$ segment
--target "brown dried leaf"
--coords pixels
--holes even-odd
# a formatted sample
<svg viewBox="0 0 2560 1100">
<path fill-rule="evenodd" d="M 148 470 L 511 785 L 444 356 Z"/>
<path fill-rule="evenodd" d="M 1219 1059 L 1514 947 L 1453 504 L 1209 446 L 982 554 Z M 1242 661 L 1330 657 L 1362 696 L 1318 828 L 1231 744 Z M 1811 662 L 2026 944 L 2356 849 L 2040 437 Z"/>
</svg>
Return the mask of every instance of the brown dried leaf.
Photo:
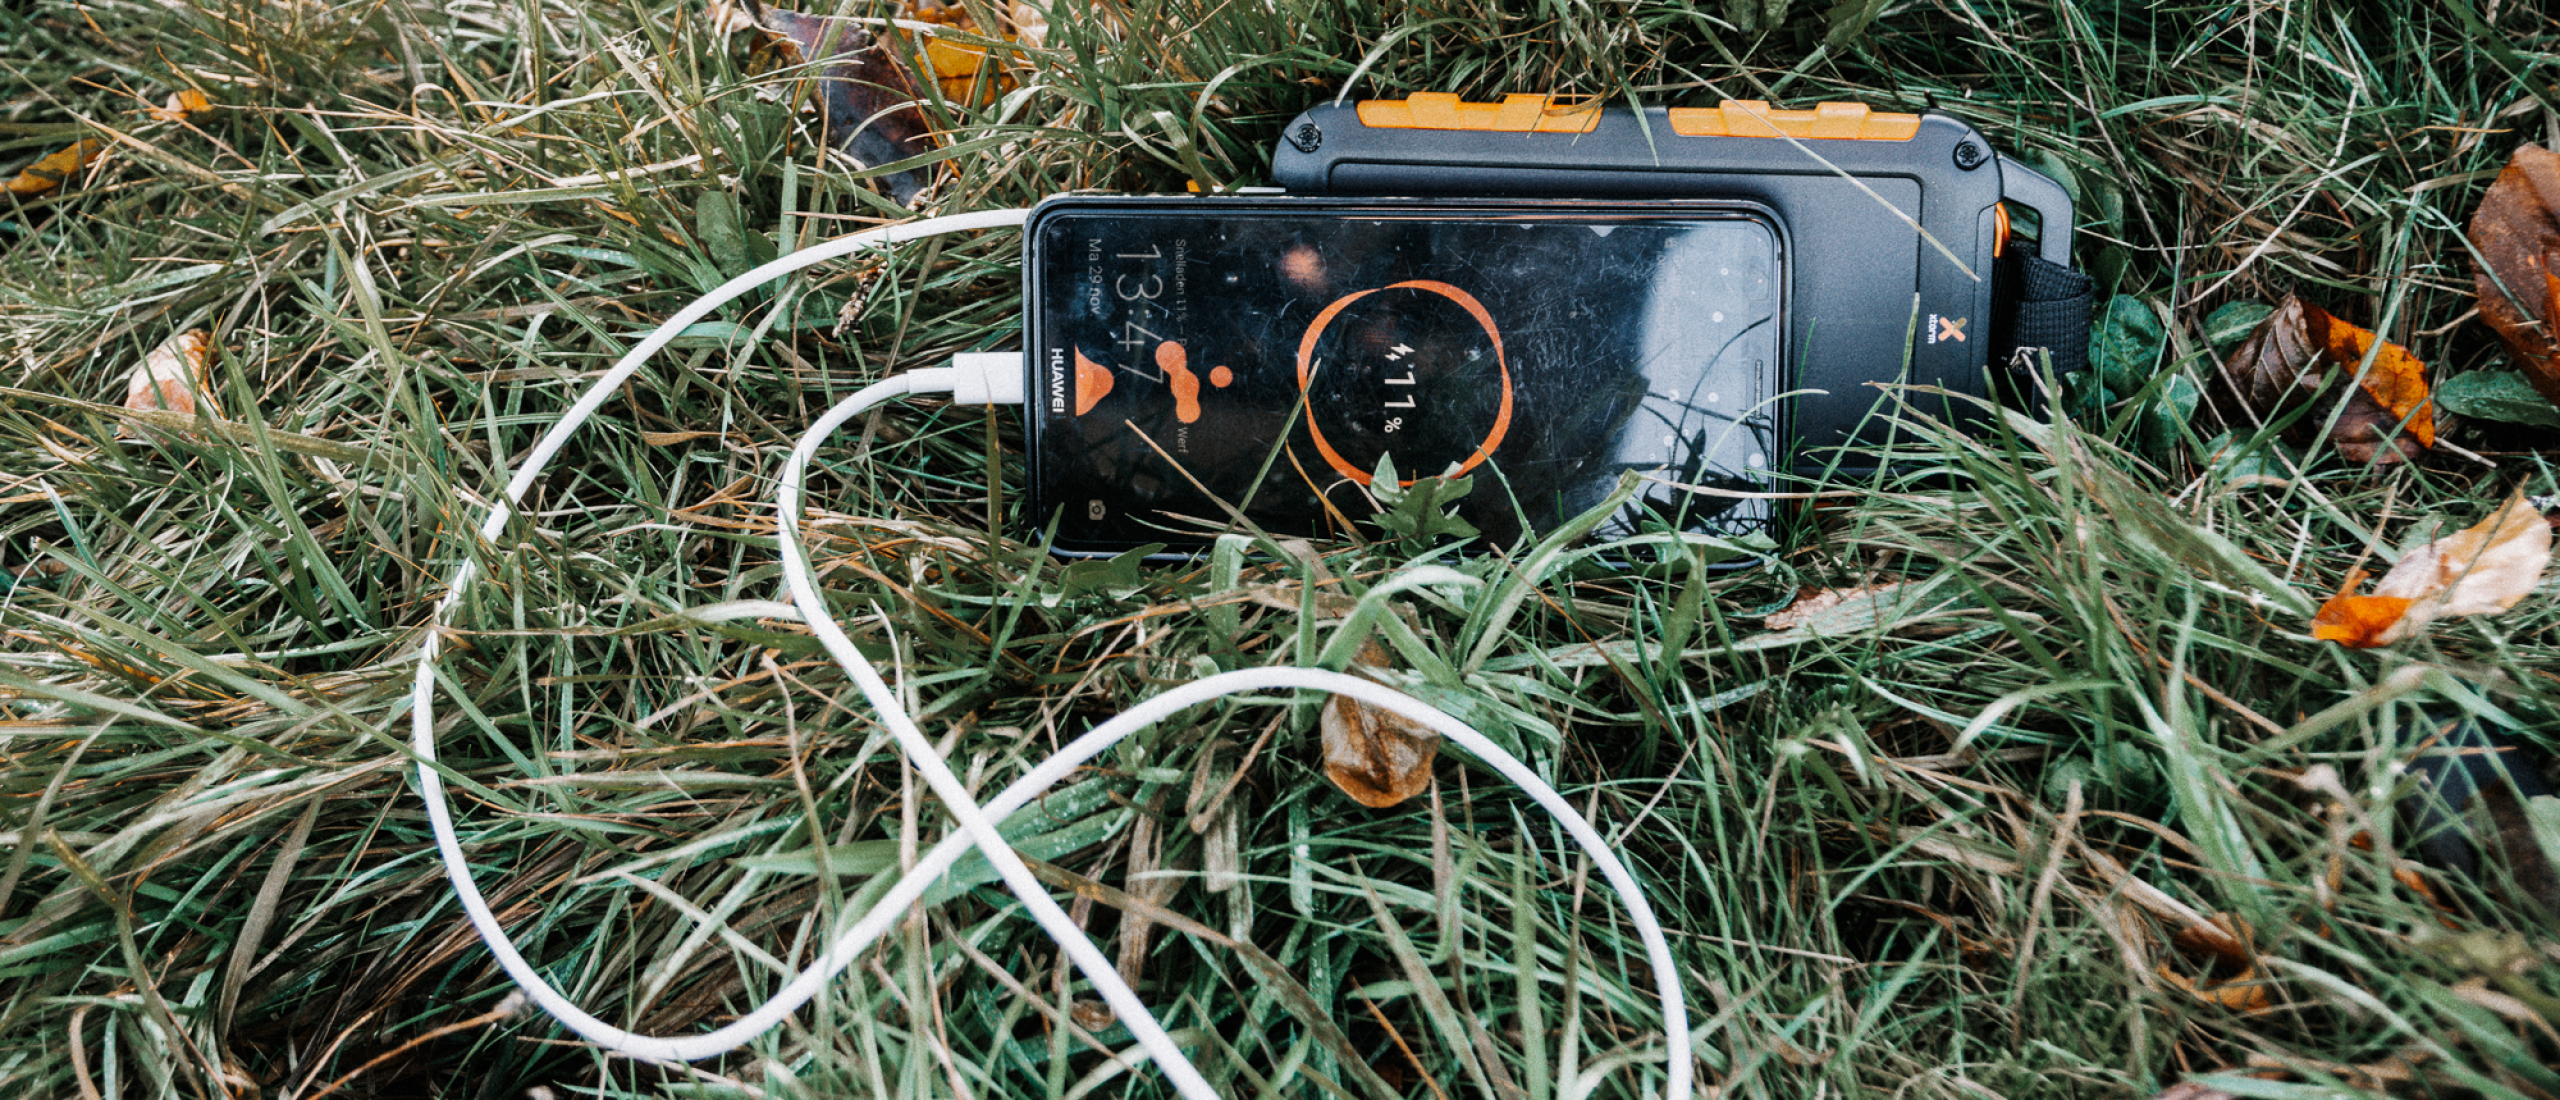
<svg viewBox="0 0 2560 1100">
<path fill-rule="evenodd" d="M 2204 924 L 2187 924 L 2172 932 L 2172 943 L 2201 973 L 2192 979 L 2166 963 L 2155 969 L 2160 977 L 2202 1001 L 2246 1013 L 2262 1012 L 2275 1007 L 2270 978 L 2259 965 L 2251 928 L 2233 913 L 2216 913 Z"/>
<path fill-rule="evenodd" d="M 2520 147 L 2482 199 L 2467 230 L 2475 252 L 2475 284 L 2481 316 L 2503 338 L 2538 391 L 2547 399 L 2560 404 L 2560 310 L 2560 207 L 2560 154 L 2532 144 Z"/>
<path fill-rule="evenodd" d="M 1803 595 L 1787 608 L 1764 619 L 1764 628 L 1773 631 L 1805 629 L 1812 633 L 1825 634 L 1846 633 L 1875 628 L 1884 624 L 1886 614 L 1895 608 L 1904 582 L 1822 590 Z"/>
<path fill-rule="evenodd" d="M 2388 597 L 2340 595 L 2325 602 L 2316 615 L 2312 633 L 2316 639 L 2336 641 L 2354 648 L 2368 648 L 2389 643 L 2384 636 L 2396 640 L 2411 600 Z"/>
<path fill-rule="evenodd" d="M 2156 969 L 2160 977 L 2201 1001 L 2244 1013 L 2257 1013 L 2271 1010 L 2275 1004 L 2266 976 L 2254 965 L 2245 968 L 2231 978 L 2220 980 L 2195 980 L 2184 977 L 2166 964 Z"/>
<path fill-rule="evenodd" d="M 130 376 L 122 407 L 141 412 L 164 411 L 193 416 L 198 409 L 198 396 L 209 392 L 207 369 L 210 347 L 209 334 L 203 330 L 189 330 L 173 336 L 151 351 Z M 127 438 L 141 438 L 132 428 L 121 433 Z"/>
<path fill-rule="evenodd" d="M 2367 596 L 2340 595 L 2326 602 L 2313 622 L 2313 636 L 2359 649 L 2387 645 L 2413 635 L 2434 619 L 2496 613 L 2508 610 L 2534 589 L 2552 557 L 2552 532 L 2548 523 L 2518 490 L 2503 507 L 2481 522 L 2404 555 Z"/>
<path fill-rule="evenodd" d="M 2404 349 L 2291 296 L 2260 324 L 2228 362 L 2225 387 L 2247 412 L 2262 422 L 2285 416 L 2301 406 L 2328 400 L 2294 421 L 2286 436 L 2299 447 L 2315 445 L 2324 426 L 2342 456 L 2353 462 L 2398 463 L 2433 445 L 2437 415 L 2428 395 L 2424 366 Z M 2336 386 L 2337 381 L 2358 371 L 2376 343 L 2381 345 L 2360 386 Z"/>
<path fill-rule="evenodd" d="M 2495 782 L 2481 787 L 2477 800 L 2495 826 L 2494 846 L 2504 859 L 2514 888 L 2549 913 L 2560 914 L 2560 868 L 2556 868 L 2538 837 L 2533 813 L 2508 784 Z"/>
<path fill-rule="evenodd" d="M 1343 696 L 1329 698 L 1319 717 L 1326 775 L 1351 798 L 1370 808 L 1389 808 L 1429 788 L 1439 734 L 1398 715 Z M 1353 664 L 1373 668 L 1387 667 L 1390 658 L 1374 641 L 1365 647 Z"/>
<path fill-rule="evenodd" d="M 1029 0 L 1015 0 L 1008 11 L 1007 16 L 1014 37 L 1025 45 L 1036 48 L 1043 44 L 1050 25 L 1048 13 L 1045 6 Z"/>
<path fill-rule="evenodd" d="M 767 6 L 756 0 L 715 0 L 707 14 L 716 31 L 755 30 L 763 37 L 759 52 L 773 54 L 774 61 L 758 70 L 820 62 L 812 98 L 819 112 L 822 139 L 867 169 L 923 155 L 933 149 L 934 137 L 919 103 L 920 77 L 935 80 L 946 99 L 958 102 L 989 101 L 1009 85 L 1000 74 L 980 75 L 990 62 L 985 49 L 890 25 L 810 15 Z M 909 204 L 933 177 L 933 168 L 925 165 L 881 177 L 882 183 L 899 204 Z M 975 33 L 974 23 L 957 7 L 916 5 L 902 16 Z"/>
<path fill-rule="evenodd" d="M 2201 956 L 2246 967 L 2254 962 L 2253 936 L 2247 924 L 2233 913 L 2217 913 L 2206 919 L 2204 924 L 2186 924 L 2172 932 L 2172 943 L 2192 957 Z"/>
</svg>

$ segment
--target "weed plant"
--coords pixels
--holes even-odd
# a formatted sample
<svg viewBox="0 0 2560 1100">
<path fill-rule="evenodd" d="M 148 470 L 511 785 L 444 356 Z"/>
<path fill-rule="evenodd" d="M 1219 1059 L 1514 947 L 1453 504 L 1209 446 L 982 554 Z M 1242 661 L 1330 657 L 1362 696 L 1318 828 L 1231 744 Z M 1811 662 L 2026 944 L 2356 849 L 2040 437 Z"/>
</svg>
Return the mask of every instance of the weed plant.
<svg viewBox="0 0 2560 1100">
<path fill-rule="evenodd" d="M 80 0 L 0 6 L 0 163 L 14 167 L 89 135 L 111 151 L 67 188 L 0 207 L 0 1082 L 10 1096 L 1159 1096 L 1160 1077 L 1112 1058 L 1130 1040 L 978 863 L 784 1028 L 717 1062 L 662 1068 L 597 1057 L 540 1014 L 493 1015 L 510 991 L 446 892 L 397 730 L 427 609 L 464 554 L 489 571 L 458 616 L 439 723 L 470 860 L 531 959 L 604 1018 L 659 1032 L 708 1028 L 772 990 L 947 824 L 850 687 L 795 624 L 687 612 L 777 593 L 770 486 L 801 425 L 863 382 L 1008 340 L 1019 305 L 1013 235 L 942 239 L 780 284 L 693 331 L 579 436 L 503 540 L 470 538 L 489 493 L 589 379 L 682 302 L 775 252 L 901 215 L 795 117 L 788 71 L 752 78 L 694 5 L 546 0 Z M 813 543 L 833 600 L 971 785 L 993 791 L 1062 741 L 1164 686 L 1222 668 L 1346 659 L 1374 636 L 1396 655 L 1387 677 L 1483 728 L 1546 773 L 1616 841 L 1664 914 L 1693 1004 L 1701 1080 L 1723 1097 L 2142 1097 L 2198 1074 L 2239 1095 L 2560 1097 L 2560 952 L 2535 850 L 2480 822 L 2477 875 L 2410 862 L 2408 761 L 2447 722 L 2486 723 L 2543 751 L 2560 715 L 2560 630 L 2549 583 L 2517 611 L 2370 653 L 2310 641 L 2308 613 L 2358 565 L 2478 515 L 2515 488 L 2553 492 L 2547 440 L 2479 434 L 2417 468 L 2377 473 L 2196 421 L 2147 428 L 2140 394 L 2005 416 L 1967 435 L 1904 411 L 1897 479 L 1822 498 L 1744 569 L 1701 546 L 1451 555 L 1443 540 L 1389 536 L 1311 547 L 1231 542 L 1197 565 L 1057 561 L 1026 532 L 1013 414 L 916 402 L 875 415 L 815 475 Z M 1645 104 L 1842 99 L 1959 115 L 2078 193 L 2087 266 L 2170 322 L 2163 369 L 2210 377 L 2215 307 L 2302 292 L 2454 371 L 2502 361 L 2476 324 L 2460 224 L 2514 146 L 2560 136 L 2560 27 L 2529 3 L 1559 0 L 1555 3 L 1116 0 L 1063 5 L 989 106 L 939 102 L 937 213 L 1027 204 L 1055 191 L 1256 184 L 1282 122 L 1335 94 L 1574 92 Z M 1206 706 L 1137 738 L 1008 827 L 1226 1096 L 1629 1098 L 1659 1093 L 1665 1049 L 1649 975 L 1620 910 L 1533 806 L 1457 758 L 1427 800 L 1363 810 L 1322 777 L 1310 698 Z M 139 427 L 111 411 L 148 349 L 191 327 L 215 334 L 203 400 L 224 422 Z M 1804 589 L 1900 583 L 1867 621 L 1828 631 L 1765 628 Z M 183 87 L 219 105 L 183 122 L 144 113 Z"/>
</svg>

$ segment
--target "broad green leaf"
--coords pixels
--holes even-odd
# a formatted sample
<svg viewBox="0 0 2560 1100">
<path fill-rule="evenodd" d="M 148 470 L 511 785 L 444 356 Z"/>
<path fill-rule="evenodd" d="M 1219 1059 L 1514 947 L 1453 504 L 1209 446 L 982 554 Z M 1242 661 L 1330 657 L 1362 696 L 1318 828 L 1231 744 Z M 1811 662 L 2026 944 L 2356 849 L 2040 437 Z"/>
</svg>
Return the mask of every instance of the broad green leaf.
<svg viewBox="0 0 2560 1100">
<path fill-rule="evenodd" d="M 701 241 L 723 273 L 733 275 L 745 272 L 752 266 L 745 241 L 743 208 L 735 197 L 723 191 L 713 191 L 705 194 L 698 200 L 696 208 L 696 229 Z"/>
<path fill-rule="evenodd" d="M 2092 333 L 2090 352 L 2092 366 L 2107 389 L 2122 396 L 2141 390 L 2155 372 L 2166 338 L 2158 318 L 2150 307 L 2132 295 L 2119 295 L 2111 299 Z"/>
<path fill-rule="evenodd" d="M 2234 301 L 2217 308 L 2205 319 L 2204 328 L 2206 339 L 2217 352 L 2226 352 L 2246 339 L 2273 311 L 2272 307 L 2260 302 L 2250 301 Z"/>
<path fill-rule="evenodd" d="M 2460 416 L 2476 419 L 2560 429 L 2560 409 L 2542 396 L 2522 374 L 2511 371 L 2473 371 L 2445 379 L 2437 385 L 2434 396 L 2439 406 Z"/>
</svg>

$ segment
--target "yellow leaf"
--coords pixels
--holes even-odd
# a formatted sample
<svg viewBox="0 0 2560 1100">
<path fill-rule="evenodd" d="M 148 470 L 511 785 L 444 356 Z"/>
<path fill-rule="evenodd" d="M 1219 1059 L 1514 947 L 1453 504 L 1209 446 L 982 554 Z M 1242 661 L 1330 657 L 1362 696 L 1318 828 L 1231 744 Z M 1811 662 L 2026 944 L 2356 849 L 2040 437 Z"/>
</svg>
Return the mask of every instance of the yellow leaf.
<svg viewBox="0 0 2560 1100">
<path fill-rule="evenodd" d="M 7 182 L 6 189 L 11 194 L 22 196 L 41 195 L 58 187 L 97 159 L 105 149 L 104 140 L 84 138 L 28 166 Z"/>
<path fill-rule="evenodd" d="M 2169 965 L 2158 966 L 2155 972 L 2172 984 L 2194 995 L 2199 1000 L 2246 1013 L 2262 1012 L 2275 1006 L 2269 978 L 2260 966 L 2250 926 L 2231 913 L 2217 913 L 2204 924 L 2191 924 L 2172 933 L 2172 942 L 2188 960 L 2199 965 L 2203 973 L 2192 979 Z"/>
<path fill-rule="evenodd" d="M 2486 520 L 2408 553 L 2384 576 L 2369 596 L 2340 596 L 2325 603 L 2314 623 L 2314 636 L 2359 648 L 2390 644 L 2413 635 L 2434 619 L 2496 613 L 2510 609 L 2537 585 L 2552 556 L 2552 534 L 2548 521 L 2518 492 Z"/>
<path fill-rule="evenodd" d="M 2356 369 L 2370 352 L 2374 358 L 2370 369 L 2363 374 L 2362 389 L 2376 402 L 2403 421 L 2423 446 L 2433 447 L 2435 413 L 2430 405 L 2425 365 L 2403 347 L 2378 338 L 2373 332 L 2339 319 L 2313 307 L 2306 310 L 2331 362 L 2350 371 Z"/>
<path fill-rule="evenodd" d="M 2263 974 L 2253 966 L 2243 970 L 2233 978 L 2223 981 L 2199 981 L 2187 978 L 2164 965 L 2156 968 L 2156 973 L 2170 983 L 2188 992 L 2202 1002 L 2219 1005 L 2239 1012 L 2254 1014 L 2272 1009 L 2275 1003 Z"/>
<path fill-rule="evenodd" d="M 172 122 L 183 122 L 195 116 L 211 112 L 215 107 L 205 94 L 195 89 L 184 89 L 171 95 L 161 107 L 148 109 L 146 113 L 153 119 Z"/>
</svg>

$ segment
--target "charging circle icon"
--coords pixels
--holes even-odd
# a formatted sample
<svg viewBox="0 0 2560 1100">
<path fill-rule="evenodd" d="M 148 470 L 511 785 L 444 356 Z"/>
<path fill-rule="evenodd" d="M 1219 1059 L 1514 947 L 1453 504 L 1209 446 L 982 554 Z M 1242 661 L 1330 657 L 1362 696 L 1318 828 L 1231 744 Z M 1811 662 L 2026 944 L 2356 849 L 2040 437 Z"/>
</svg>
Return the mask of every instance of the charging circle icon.
<svg viewBox="0 0 2560 1100">
<path fill-rule="evenodd" d="M 1461 474 L 1492 456 L 1510 429 L 1514 396 L 1500 330 L 1480 300 L 1454 285 L 1434 280 L 1411 280 L 1352 293 L 1334 301 L 1317 314 L 1301 338 L 1297 358 L 1298 383 L 1307 403 L 1307 427 L 1314 446 L 1330 468 L 1362 486 L 1370 485 L 1379 456 L 1393 452 L 1398 469 L 1427 477 L 1455 465 Z"/>
</svg>

